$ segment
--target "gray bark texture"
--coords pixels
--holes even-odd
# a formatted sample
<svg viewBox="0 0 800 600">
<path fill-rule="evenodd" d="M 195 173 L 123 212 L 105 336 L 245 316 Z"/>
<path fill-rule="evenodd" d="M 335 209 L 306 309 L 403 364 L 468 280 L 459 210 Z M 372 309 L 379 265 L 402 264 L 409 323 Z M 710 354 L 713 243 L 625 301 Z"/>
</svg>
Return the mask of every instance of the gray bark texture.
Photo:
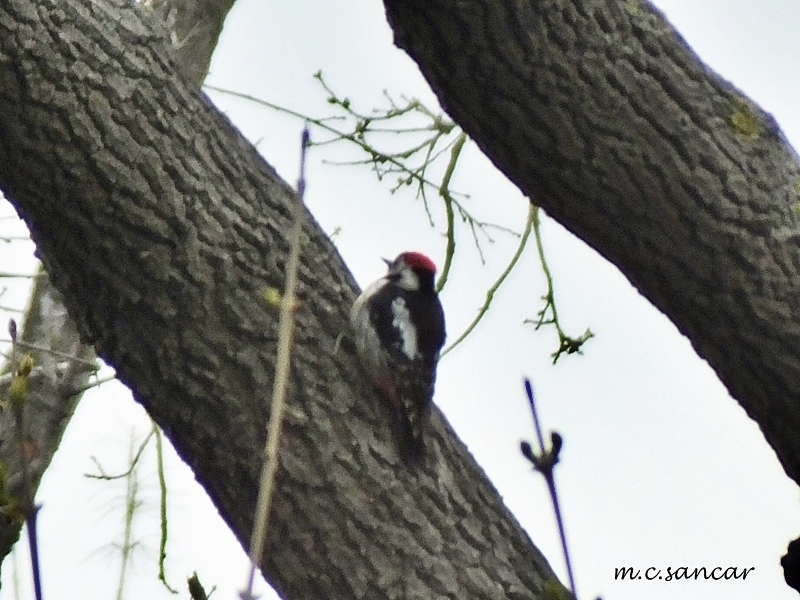
<svg viewBox="0 0 800 600">
<path fill-rule="evenodd" d="M 203 37 L 175 33 L 166 43 L 163 25 L 156 26 L 126 2 L 1 0 L 0 5 L 0 186 L 29 225 L 42 259 L 86 342 L 92 343 L 160 424 L 245 546 L 249 535 L 274 364 L 277 316 L 261 298 L 265 287 L 282 287 L 293 193 L 194 88 L 204 68 L 177 76 L 175 46 Z M 551 215 L 615 263 L 647 297 L 676 323 L 762 429 L 791 478 L 800 476 L 800 411 L 795 382 L 800 374 L 797 277 L 800 165 L 771 118 L 701 64 L 659 14 L 644 2 L 603 0 L 499 1 L 473 0 L 384 0 L 397 43 L 416 60 L 445 108 L 504 172 Z M 428 466 L 413 474 L 397 459 L 385 417 L 349 352 L 333 350 L 356 289 L 350 274 L 310 215 L 306 216 L 293 379 L 265 574 L 286 598 L 538 598 L 553 573 L 437 413 Z M 181 11 L 166 12 L 167 26 L 177 27 Z M 206 12 L 221 20 L 226 11 L 211 8 Z"/>
<path fill-rule="evenodd" d="M 86 343 L 91 343 L 161 426 L 245 546 L 250 535 L 275 357 L 277 314 L 262 298 L 266 287 L 282 288 L 289 217 L 296 196 L 238 133 L 176 70 L 171 47 L 158 27 L 127 2 L 7 0 L 0 5 L 0 186 L 28 224 L 42 259 Z M 554 574 L 439 414 L 435 415 L 427 465 L 411 471 L 398 459 L 384 408 L 378 403 L 350 353 L 334 350 L 337 337 L 348 330 L 347 313 L 357 288 L 334 248 L 306 212 L 293 375 L 281 453 L 281 468 L 263 572 L 286 598 L 423 598 L 446 597 L 537 598 Z"/>
<path fill-rule="evenodd" d="M 30 354 L 36 366 L 30 381 L 30 400 L 23 408 L 21 425 L 11 410 L 0 415 L 0 463 L 4 470 L 4 499 L 20 506 L 35 496 L 43 474 L 57 449 L 64 431 L 93 371 L 94 351 L 90 345 L 80 343 L 76 326 L 43 269 L 33 287 L 18 350 L 2 368 L 3 373 L 13 373 L 22 354 Z M 147 5 L 167 28 L 172 56 L 178 70 L 194 89 L 199 89 L 205 76 L 226 15 L 232 5 L 228 0 L 203 2 L 187 0 L 153 0 Z M 0 518 L 0 563 L 19 538 L 21 523 L 18 518 Z M 24 465 L 18 440 L 21 427 L 30 458 Z M 0 381 L 0 398 L 6 398 L 10 376 Z"/>
<path fill-rule="evenodd" d="M 734 398 L 759 425 L 788 475 L 800 483 L 800 214 L 800 162 L 772 118 L 702 63 L 661 14 L 646 2 L 637 0 L 524 0 L 519 2 L 476 0 L 384 0 L 396 41 L 418 64 L 445 109 L 514 183 L 554 218 L 618 266 L 642 294 L 669 317 L 717 373 Z"/>
<path fill-rule="evenodd" d="M 175 65 L 190 87 L 199 89 L 206 77 L 213 53 L 222 30 L 225 18 L 233 5 L 234 0 L 144 0 L 143 5 L 152 11 L 168 32 L 171 55 Z"/>
</svg>

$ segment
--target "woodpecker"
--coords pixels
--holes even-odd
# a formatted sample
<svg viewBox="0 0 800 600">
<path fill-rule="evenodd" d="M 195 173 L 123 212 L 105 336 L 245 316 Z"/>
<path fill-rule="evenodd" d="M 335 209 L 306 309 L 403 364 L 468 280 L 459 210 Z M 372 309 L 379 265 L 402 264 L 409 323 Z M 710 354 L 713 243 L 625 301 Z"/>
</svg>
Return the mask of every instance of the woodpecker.
<svg viewBox="0 0 800 600">
<path fill-rule="evenodd" d="M 443 310 L 434 286 L 435 264 L 426 256 L 417 252 L 403 252 L 393 261 L 382 259 L 389 265 L 387 274 L 370 285 L 356 300 L 352 308 L 351 317 L 357 354 L 374 385 L 389 405 L 393 415 L 395 432 L 404 458 L 413 462 L 421 460 L 424 453 L 424 435 L 434 391 L 437 365 L 446 334 Z"/>
</svg>

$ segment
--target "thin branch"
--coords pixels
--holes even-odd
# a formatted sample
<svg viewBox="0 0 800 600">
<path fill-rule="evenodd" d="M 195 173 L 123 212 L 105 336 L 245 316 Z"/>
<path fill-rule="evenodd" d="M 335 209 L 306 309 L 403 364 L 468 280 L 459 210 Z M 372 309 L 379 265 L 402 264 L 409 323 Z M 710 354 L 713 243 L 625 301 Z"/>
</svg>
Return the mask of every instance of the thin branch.
<svg viewBox="0 0 800 600">
<path fill-rule="evenodd" d="M 533 229 L 535 236 L 536 244 L 541 266 L 547 282 L 547 294 L 541 298 L 545 301 L 545 305 L 538 313 L 538 320 L 535 324 L 536 331 L 543 325 L 553 325 L 556 329 L 559 339 L 559 347 L 552 355 L 554 365 L 562 354 L 580 353 L 584 343 L 595 335 L 587 328 L 586 332 L 576 339 L 566 335 L 561 326 L 558 315 L 555 299 L 554 282 L 545 254 L 540 228 L 539 207 L 531 203 L 531 207 L 535 207 L 533 217 Z M 553 318 L 547 319 L 547 310 L 549 310 Z M 526 319 L 523 323 L 534 323 L 532 319 Z"/>
<path fill-rule="evenodd" d="M 11 273 L 4 272 L 0 272 L 0 278 L 14 278 L 29 279 L 33 279 L 41 277 L 46 276 L 46 274 L 39 272 L 31 274 Z"/>
<path fill-rule="evenodd" d="M 407 171 L 401 162 L 389 156 L 378 153 L 354 134 L 346 134 L 327 124 L 325 119 L 312 118 L 287 108 L 250 95 L 210 85 L 203 85 L 206 89 L 221 93 L 253 102 L 282 113 L 303 120 L 337 136 L 335 139 L 313 143 L 317 146 L 342 140 L 350 141 L 369 154 L 374 156 L 376 160 L 390 163 L 403 172 Z M 435 183 L 425 179 L 424 184 L 436 187 Z"/>
<path fill-rule="evenodd" d="M 155 435 L 153 430 L 151 430 L 142 442 L 130 463 L 128 470 L 117 475 L 108 475 L 104 470 L 101 464 L 97 458 L 92 455 L 91 459 L 95 464 L 97 466 L 100 473 L 99 475 L 85 473 L 84 476 L 91 479 L 106 480 L 113 480 L 125 478 L 131 476 L 139 461 L 145 449 L 151 438 Z"/>
<path fill-rule="evenodd" d="M 416 183 L 418 197 L 422 198 L 429 221 L 433 224 L 425 190 L 429 188 L 438 190 L 440 186 L 426 177 L 426 172 L 429 165 L 446 152 L 451 151 L 458 139 L 452 140 L 434 153 L 434 148 L 440 139 L 452 133 L 456 129 L 454 124 L 433 113 L 417 100 L 409 100 L 406 107 L 398 108 L 386 93 L 392 104 L 392 110 L 367 116 L 356 112 L 348 99 L 339 99 L 319 73 L 314 75 L 329 95 L 328 103 L 344 110 L 347 117 L 355 119 L 356 123 L 350 132 L 343 131 L 329 124 L 338 118 L 334 117 L 318 119 L 246 94 L 208 85 L 204 88 L 249 101 L 314 125 L 333 135 L 332 139 L 313 142 L 315 146 L 325 145 L 341 141 L 351 142 L 368 155 L 367 159 L 330 163 L 352 165 L 371 165 L 379 180 L 383 180 L 386 176 L 396 174 L 400 175 L 396 184 L 390 189 L 391 193 Z M 389 153 L 378 150 L 366 140 L 367 133 L 377 133 L 369 127 L 374 122 L 403 116 L 413 112 L 423 115 L 431 120 L 431 124 L 423 128 L 407 128 L 409 132 L 418 130 L 437 132 L 422 143 L 396 153 Z M 463 219 L 473 231 L 473 238 L 483 258 L 483 252 L 475 230 L 480 229 L 491 240 L 485 229 L 491 228 L 506 232 L 511 231 L 495 224 L 483 222 L 473 217 L 455 197 L 466 195 L 450 190 L 452 203 Z M 427 147 L 426 156 L 421 165 L 415 167 L 405 164 L 410 155 Z M 408 132 L 403 128 L 393 131 L 398 134 Z"/>
<path fill-rule="evenodd" d="M 460 336 L 448 347 L 442 352 L 442 356 L 446 355 L 462 342 L 474 329 L 486 314 L 493 300 L 495 294 L 513 269 L 525 248 L 532 228 L 533 219 L 535 214 L 535 208 L 533 204 L 530 204 L 526 225 L 517 248 L 508 265 L 495 282 L 489 289 L 486 294 L 486 299 L 475 318 Z"/>
<path fill-rule="evenodd" d="M 8 312 L 19 313 L 24 313 L 27 311 L 23 308 L 20 308 L 12 307 L 4 305 L 0 305 L 0 310 Z"/>
<path fill-rule="evenodd" d="M 135 469 L 137 463 L 143 446 L 140 446 L 137 457 L 133 462 L 126 481 L 126 490 L 124 524 L 123 540 L 119 547 L 121 552 L 121 561 L 116 600 L 122 600 L 124 596 L 124 591 L 128 570 L 132 557 L 132 553 L 138 544 L 137 542 L 133 541 L 133 524 L 135 515 L 141 503 L 139 499 L 139 483 Z M 152 437 L 152 430 L 148 437 Z M 133 440 L 131 438 L 131 451 Z"/>
<path fill-rule="evenodd" d="M 535 430 L 540 450 L 538 454 L 534 453 L 528 442 L 521 442 L 520 446 L 522 453 L 533 465 L 536 470 L 542 474 L 546 481 L 551 498 L 558 527 L 568 576 L 572 593 L 576 595 L 576 588 L 570 556 L 568 549 L 564 525 L 554 477 L 554 467 L 559 461 L 559 456 L 563 443 L 562 437 L 556 432 L 551 432 L 551 450 L 545 450 L 544 440 L 536 408 L 534 394 L 530 380 L 525 377 L 524 384 L 529 404 L 533 417 Z"/>
<path fill-rule="evenodd" d="M 0 339 L 0 343 L 14 342 L 12 343 L 20 348 L 28 350 L 33 350 L 50 354 L 54 356 L 79 363 L 91 367 L 95 370 L 99 370 L 100 367 L 96 361 L 92 361 L 86 360 L 72 354 L 58 351 L 51 348 L 26 342 L 18 339 L 15 341 L 12 339 Z"/>
<path fill-rule="evenodd" d="M 468 227 L 481 261 L 485 263 L 483 239 L 493 242 L 492 229 L 517 236 L 521 235 L 507 228 L 477 220 L 456 198 L 457 193 L 451 189 L 455 168 L 467 139 L 466 134 L 460 130 L 452 137 L 457 128 L 454 123 L 434 113 L 417 100 L 405 100 L 405 105 L 399 105 L 388 93 L 383 92 L 390 104 L 390 109 L 376 110 L 369 114 L 359 113 L 347 97 L 340 97 L 318 72 L 314 76 L 320 83 L 327 95 L 327 102 L 343 111 L 344 125 L 332 125 L 333 121 L 342 122 L 335 118 L 315 119 L 248 95 L 208 86 L 209 89 L 244 99 L 297 118 L 302 118 L 332 134 L 333 138 L 315 142 L 315 146 L 346 140 L 354 144 L 368 156 L 363 159 L 332 163 L 339 165 L 370 165 L 379 180 L 389 175 L 399 175 L 398 182 L 389 190 L 393 193 L 403 187 L 416 185 L 417 199 L 421 199 L 430 224 L 434 225 L 428 194 L 429 189 L 436 188 L 443 201 L 446 218 L 446 239 L 445 260 L 436 290 L 441 290 L 448 280 L 456 246 L 455 227 L 456 213 Z M 377 149 L 369 136 L 374 134 L 385 140 L 388 133 L 422 135 L 422 140 L 415 136 L 410 146 L 395 152 Z M 492 289 L 488 290 L 486 302 L 466 332 L 456 343 L 460 343 L 471 332 L 487 311 L 494 294 L 506 278 L 518 259 L 518 254 Z M 428 179 L 429 167 L 446 153 L 450 154 L 441 182 L 438 186 Z M 423 127 L 415 125 L 389 127 L 383 124 L 399 118 L 413 118 L 414 114 L 430 121 Z M 526 244 L 529 228 L 521 239 L 519 254 Z M 410 164 L 412 158 L 421 164 Z M 350 123 L 353 129 L 345 131 Z"/>
<path fill-rule="evenodd" d="M 116 373 L 103 378 L 99 378 L 92 382 L 80 387 L 70 391 L 70 395 L 73 396 L 81 394 L 90 389 L 98 387 L 104 384 L 118 379 Z"/>
<path fill-rule="evenodd" d="M 294 332 L 294 313 L 296 309 L 295 298 L 300 257 L 303 216 L 303 203 L 305 187 L 305 166 L 307 149 L 309 145 L 309 129 L 305 127 L 302 134 L 300 172 L 298 183 L 297 200 L 294 206 L 293 225 L 290 237 L 290 252 L 287 267 L 285 289 L 280 305 L 279 333 L 275 375 L 265 451 L 256 506 L 255 520 L 250 545 L 250 559 L 251 563 L 247 587 L 240 597 L 246 600 L 254 600 L 253 587 L 256 567 L 261 564 L 267 535 L 275 477 L 278 465 L 278 454 L 285 402 L 289 381 L 291 350 Z"/>
<path fill-rule="evenodd" d="M 161 432 L 156 423 L 152 420 L 152 432 L 155 438 L 156 444 L 157 469 L 160 493 L 160 520 L 161 526 L 159 552 L 159 571 L 158 578 L 169 591 L 175 595 L 179 592 L 170 586 L 166 579 L 165 571 L 166 551 L 166 547 L 168 536 L 167 499 L 167 488 L 164 468 L 163 445 Z"/>
<path fill-rule="evenodd" d="M 37 520 L 38 512 L 40 507 L 32 504 L 30 508 L 30 513 L 27 519 L 28 540 L 30 549 L 35 596 L 36 600 L 43 600 L 43 594 L 41 580 L 41 569 L 39 557 L 38 537 L 37 526 Z"/>
<path fill-rule="evenodd" d="M 441 274 L 437 282 L 436 287 L 437 292 L 440 292 L 444 287 L 447 281 L 451 266 L 455 250 L 456 243 L 455 239 L 453 201 L 449 188 L 455 169 L 457 163 L 464 145 L 467 140 L 466 134 L 462 132 L 458 137 L 451 150 L 451 157 L 439 188 L 439 193 L 444 201 L 447 219 L 447 230 L 446 235 L 447 243 L 444 263 Z"/>
</svg>

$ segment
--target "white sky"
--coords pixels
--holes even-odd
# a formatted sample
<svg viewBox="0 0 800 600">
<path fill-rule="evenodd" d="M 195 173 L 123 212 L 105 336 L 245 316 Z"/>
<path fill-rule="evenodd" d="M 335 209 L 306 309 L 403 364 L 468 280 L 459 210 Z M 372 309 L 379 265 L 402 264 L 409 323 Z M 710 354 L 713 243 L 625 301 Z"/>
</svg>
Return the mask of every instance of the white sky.
<svg viewBox="0 0 800 600">
<path fill-rule="evenodd" d="M 546 486 L 519 455 L 518 442 L 535 437 L 520 380 L 524 374 L 533 379 L 545 428 L 558 430 L 566 438 L 557 477 L 580 597 L 612 599 L 794 599 L 797 594 L 784 585 L 778 561 L 788 542 L 800 533 L 797 488 L 785 475 L 760 433 L 672 324 L 636 292 L 613 266 L 550 220 L 542 226 L 566 333 L 578 336 L 589 326 L 596 335 L 581 356 L 564 357 L 555 368 L 548 359 L 556 344 L 555 332 L 522 325 L 524 319 L 536 316 L 545 287 L 532 244 L 475 335 L 441 363 L 436 400 L 529 534 L 563 579 L 563 564 Z M 393 46 L 380 1 L 310 2 L 239 0 L 228 21 L 207 82 L 317 116 L 330 114 L 325 97 L 311 75 L 321 69 L 330 85 L 366 111 L 382 102 L 383 90 L 436 103 L 413 62 Z M 85 396 L 38 494 L 44 583 L 46 599 L 107 599 L 115 594 L 120 554 L 112 548 L 121 538 L 125 484 L 85 480 L 95 455 L 109 471 L 123 471 L 132 434 L 141 441 L 150 424 L 122 386 L 111 384 Z M 800 4 L 789 0 L 662 0 L 657 3 L 702 58 L 775 116 L 790 140 L 800 141 L 800 35 Z M 442 210 L 434 208 L 435 228 L 429 229 L 421 204 L 409 193 L 393 196 L 365 170 L 322 163 L 355 155 L 326 148 L 312 151 L 307 203 L 328 232 L 341 228 L 335 243 L 363 286 L 383 273 L 380 258 L 411 248 L 425 251 L 440 264 L 444 254 Z M 187 469 L 169 453 L 170 533 L 168 579 L 186 598 L 184 579 L 196 570 L 207 589 L 218 585 L 214 598 L 236 598 L 247 571 L 244 555 Z M 468 325 L 488 288 L 514 250 L 514 240 L 500 234 L 485 247 L 487 262 L 481 266 L 467 230 L 461 230 L 454 274 L 443 296 L 451 341 Z M 225 95 L 211 96 L 289 182 L 295 182 L 300 122 Z M 472 195 L 467 207 L 481 218 L 521 229 L 527 204 L 470 144 L 453 186 Z M 151 450 L 141 471 L 142 512 L 135 522 L 135 538 L 142 543 L 127 578 L 127 597 L 174 598 L 156 579 L 158 536 L 157 482 Z M 614 567 L 756 567 L 744 582 L 615 582 Z M 17 551 L 3 566 L 0 599 L 30 598 L 26 553 Z M 29 245 L 2 247 L 2 271 L 32 269 Z"/>
</svg>

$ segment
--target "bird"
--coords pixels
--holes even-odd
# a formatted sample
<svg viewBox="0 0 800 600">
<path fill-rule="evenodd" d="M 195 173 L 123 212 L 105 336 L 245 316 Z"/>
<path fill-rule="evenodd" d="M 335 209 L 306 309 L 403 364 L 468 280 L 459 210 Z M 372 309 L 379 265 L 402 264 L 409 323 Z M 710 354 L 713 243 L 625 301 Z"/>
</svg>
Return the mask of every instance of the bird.
<svg viewBox="0 0 800 600">
<path fill-rule="evenodd" d="M 419 462 L 425 455 L 425 435 L 435 386 L 437 365 L 446 336 L 444 312 L 435 287 L 436 265 L 423 253 L 408 251 L 400 254 L 393 260 L 383 259 L 388 268 L 388 273 L 367 287 L 355 300 L 350 315 L 357 355 L 372 383 L 389 406 L 392 414 L 393 427 L 402 457 L 410 462 Z"/>
</svg>

